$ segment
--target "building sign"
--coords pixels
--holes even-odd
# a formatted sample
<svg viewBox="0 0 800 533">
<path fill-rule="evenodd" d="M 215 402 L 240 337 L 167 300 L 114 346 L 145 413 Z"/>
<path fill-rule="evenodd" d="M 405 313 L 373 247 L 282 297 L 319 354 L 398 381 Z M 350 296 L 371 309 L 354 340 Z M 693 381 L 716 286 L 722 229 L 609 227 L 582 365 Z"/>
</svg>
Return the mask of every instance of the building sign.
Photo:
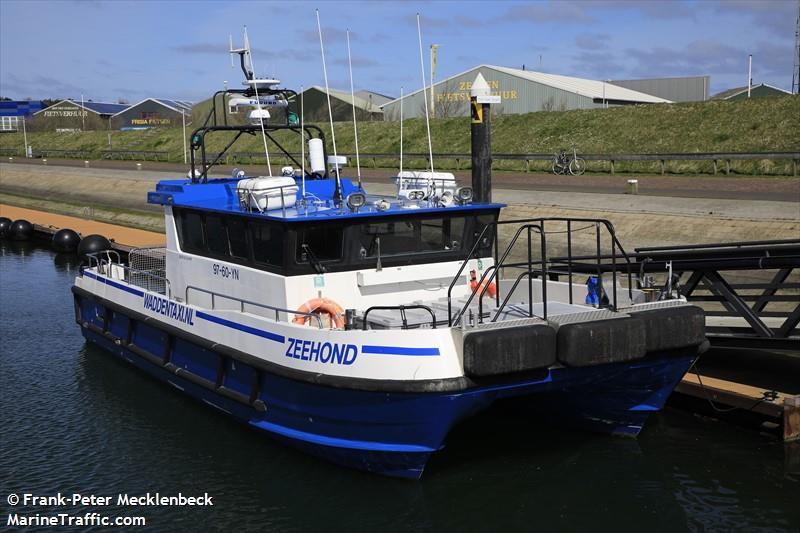
<svg viewBox="0 0 800 533">
<path fill-rule="evenodd" d="M 89 113 L 85 110 L 73 105 L 56 105 L 45 109 L 41 114 L 45 117 L 87 117 Z"/>
<path fill-rule="evenodd" d="M 472 86 L 472 82 L 468 81 L 463 81 L 458 83 L 458 91 L 448 92 L 449 84 L 445 84 L 443 88 L 444 92 L 435 93 L 435 98 L 437 102 L 470 102 L 470 93 Z M 518 90 L 500 90 L 500 84 L 498 80 L 486 80 L 491 90 L 491 96 L 498 96 L 503 99 L 512 100 L 518 99 Z"/>
<path fill-rule="evenodd" d="M 172 124 L 172 120 L 170 118 L 158 117 L 153 117 L 149 118 L 135 118 L 131 119 L 131 124 L 137 126 L 168 126 Z"/>
</svg>

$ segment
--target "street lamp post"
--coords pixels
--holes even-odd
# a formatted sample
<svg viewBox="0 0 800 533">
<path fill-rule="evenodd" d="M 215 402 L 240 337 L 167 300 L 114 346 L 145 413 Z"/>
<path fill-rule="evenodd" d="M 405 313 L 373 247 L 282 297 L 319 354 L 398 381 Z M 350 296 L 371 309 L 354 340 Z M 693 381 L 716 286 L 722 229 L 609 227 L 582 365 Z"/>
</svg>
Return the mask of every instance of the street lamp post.
<svg viewBox="0 0 800 533">
<path fill-rule="evenodd" d="M 25 116 L 24 115 L 22 116 L 23 136 L 24 141 L 25 157 L 28 158 L 29 156 L 26 128 Z"/>
</svg>

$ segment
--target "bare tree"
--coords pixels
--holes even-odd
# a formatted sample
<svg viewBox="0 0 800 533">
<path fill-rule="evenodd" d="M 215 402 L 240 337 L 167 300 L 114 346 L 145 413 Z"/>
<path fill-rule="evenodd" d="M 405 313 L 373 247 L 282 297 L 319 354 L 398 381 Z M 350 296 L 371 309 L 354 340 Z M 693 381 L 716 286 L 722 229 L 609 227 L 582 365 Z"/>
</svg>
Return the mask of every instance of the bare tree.
<svg viewBox="0 0 800 533">
<path fill-rule="evenodd" d="M 434 104 L 433 115 L 437 118 L 448 118 L 466 115 L 468 108 L 470 99 L 470 95 L 468 91 L 458 91 L 459 85 L 451 79 L 446 82 L 436 87 L 436 91 L 434 94 Z"/>
</svg>

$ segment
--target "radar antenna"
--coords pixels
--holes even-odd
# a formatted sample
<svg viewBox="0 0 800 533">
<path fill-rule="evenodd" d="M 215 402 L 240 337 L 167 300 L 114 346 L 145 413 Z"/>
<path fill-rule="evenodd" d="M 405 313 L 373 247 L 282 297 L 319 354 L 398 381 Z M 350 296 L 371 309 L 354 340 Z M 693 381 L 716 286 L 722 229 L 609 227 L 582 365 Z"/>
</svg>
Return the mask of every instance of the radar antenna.
<svg viewBox="0 0 800 533">
<path fill-rule="evenodd" d="M 244 26 L 243 35 L 243 48 L 233 49 L 232 44 L 232 37 L 230 53 L 239 55 L 242 70 L 246 78 L 245 85 L 249 85 L 255 93 L 255 99 L 257 111 L 254 116 L 260 126 L 266 159 L 268 173 L 268 177 L 272 177 L 271 164 L 264 122 L 265 118 L 269 116 L 262 108 L 261 99 L 258 92 L 259 82 L 263 81 L 268 83 L 276 80 L 256 80 L 254 76 L 254 64 L 246 26 Z"/>
</svg>

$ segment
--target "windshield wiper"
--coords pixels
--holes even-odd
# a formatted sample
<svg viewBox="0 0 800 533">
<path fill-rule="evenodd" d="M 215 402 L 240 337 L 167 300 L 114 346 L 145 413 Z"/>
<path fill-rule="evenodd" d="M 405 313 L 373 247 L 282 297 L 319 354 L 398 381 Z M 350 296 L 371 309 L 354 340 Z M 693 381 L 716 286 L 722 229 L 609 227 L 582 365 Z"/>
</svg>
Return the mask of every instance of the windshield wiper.
<svg viewBox="0 0 800 533">
<path fill-rule="evenodd" d="M 314 268 L 317 274 L 323 274 L 327 272 L 325 267 L 318 259 L 311 249 L 309 245 L 302 243 L 301 247 L 305 253 L 310 263 Z"/>
</svg>

